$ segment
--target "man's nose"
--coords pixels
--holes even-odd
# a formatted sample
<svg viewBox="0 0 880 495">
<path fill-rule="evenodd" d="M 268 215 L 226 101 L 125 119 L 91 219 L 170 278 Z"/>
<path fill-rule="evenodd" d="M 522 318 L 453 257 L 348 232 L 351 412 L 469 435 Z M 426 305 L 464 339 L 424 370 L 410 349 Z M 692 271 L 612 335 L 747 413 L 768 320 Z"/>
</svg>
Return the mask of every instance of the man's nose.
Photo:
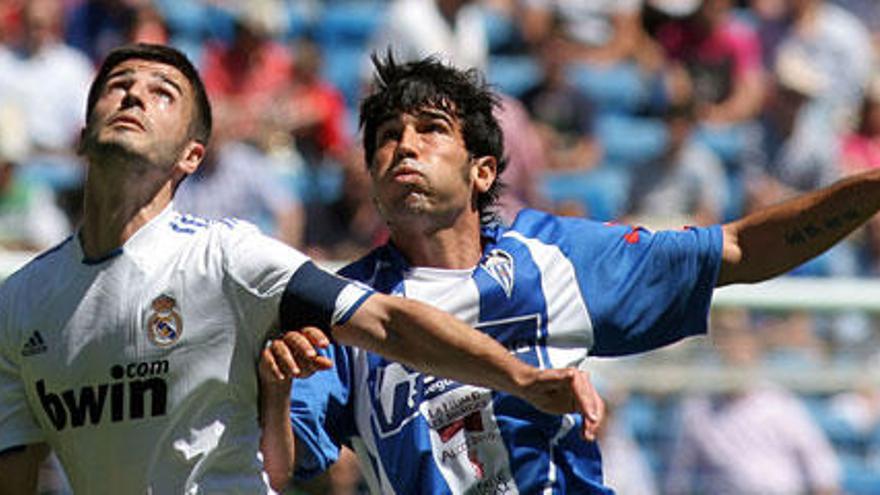
<svg viewBox="0 0 880 495">
<path fill-rule="evenodd" d="M 144 99 L 142 93 L 142 89 L 136 84 L 128 88 L 127 89 L 120 104 L 123 109 L 133 107 L 139 107 L 140 109 L 144 109 Z"/>
<path fill-rule="evenodd" d="M 396 151 L 398 159 L 410 157 L 408 158 L 416 157 L 418 153 L 418 133 L 411 125 L 403 126 Z"/>
</svg>

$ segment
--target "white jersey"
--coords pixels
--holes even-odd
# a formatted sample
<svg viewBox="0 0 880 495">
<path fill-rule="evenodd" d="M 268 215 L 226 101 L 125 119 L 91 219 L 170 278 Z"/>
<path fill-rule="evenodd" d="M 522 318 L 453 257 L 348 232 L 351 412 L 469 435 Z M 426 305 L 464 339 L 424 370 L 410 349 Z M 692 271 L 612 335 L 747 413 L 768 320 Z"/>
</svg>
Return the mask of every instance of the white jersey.
<svg viewBox="0 0 880 495">
<path fill-rule="evenodd" d="M 170 207 L 137 232 L 119 250 L 100 260 L 86 260 L 77 235 L 36 259 L 11 277 L 0 290 L 0 449 L 46 441 L 56 451 L 76 493 L 269 493 L 259 451 L 257 359 L 268 333 L 277 325 L 282 295 L 287 299 L 292 274 L 317 271 L 304 254 L 262 235 L 250 224 L 233 220 L 214 222 L 181 215 Z M 350 315 L 368 292 L 348 285 L 327 309 L 336 323 Z"/>
</svg>

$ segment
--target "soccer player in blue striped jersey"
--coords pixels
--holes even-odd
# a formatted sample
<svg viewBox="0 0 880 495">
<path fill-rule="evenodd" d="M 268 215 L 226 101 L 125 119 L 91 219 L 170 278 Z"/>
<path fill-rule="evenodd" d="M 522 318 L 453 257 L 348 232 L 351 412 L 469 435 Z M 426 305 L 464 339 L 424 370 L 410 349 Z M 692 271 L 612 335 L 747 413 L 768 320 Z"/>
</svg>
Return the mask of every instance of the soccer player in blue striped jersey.
<svg viewBox="0 0 880 495">
<path fill-rule="evenodd" d="M 176 213 L 171 202 L 178 183 L 199 167 L 211 129 L 210 106 L 198 74 L 185 56 L 168 46 L 132 45 L 113 50 L 103 63 L 90 90 L 80 153 L 88 161 L 83 224 L 78 233 L 17 271 L 0 288 L 0 494 L 34 494 L 38 462 L 50 446 L 56 452 L 76 494 L 127 493 L 270 493 L 274 475 L 259 457 L 259 445 L 278 441 L 261 435 L 258 413 L 257 361 L 267 337 L 275 328 L 326 327 L 339 343 L 361 346 L 427 371 L 514 393 L 551 412 L 585 410 L 589 405 L 582 375 L 573 369 L 548 373 L 512 358 L 502 346 L 445 313 L 416 302 L 377 294 L 367 287 L 320 270 L 302 253 L 260 234 L 253 226 L 232 219 L 213 222 Z M 287 375 L 315 366 L 309 356 L 288 356 L 280 362 Z M 287 337 L 272 344 L 272 349 L 286 349 Z"/>
<path fill-rule="evenodd" d="M 492 112 L 497 100 L 475 71 L 460 71 L 430 58 L 398 65 L 390 55 L 383 62 L 374 57 L 377 75 L 373 91 L 361 105 L 363 141 L 376 206 L 390 228 L 390 242 L 343 269 L 340 273 L 371 285 L 378 291 L 428 303 L 456 315 L 506 346 L 519 360 L 544 368 L 580 366 L 590 356 L 618 356 L 645 352 L 706 331 L 711 295 L 717 285 L 764 280 L 782 273 L 826 250 L 880 209 L 880 171 L 869 172 L 724 225 L 659 232 L 523 210 L 510 227 L 498 224 L 491 214 L 505 164 L 501 132 Z M 300 480 L 318 476 L 336 460 L 342 444 L 356 451 L 368 485 L 374 494 L 518 493 L 527 494 L 612 493 L 603 483 L 598 446 L 578 438 L 580 417 L 544 413 L 507 394 L 435 377 L 372 353 L 338 344 L 329 349 L 336 368 L 292 383 L 291 415 L 296 449 L 284 452 Z"/>
</svg>

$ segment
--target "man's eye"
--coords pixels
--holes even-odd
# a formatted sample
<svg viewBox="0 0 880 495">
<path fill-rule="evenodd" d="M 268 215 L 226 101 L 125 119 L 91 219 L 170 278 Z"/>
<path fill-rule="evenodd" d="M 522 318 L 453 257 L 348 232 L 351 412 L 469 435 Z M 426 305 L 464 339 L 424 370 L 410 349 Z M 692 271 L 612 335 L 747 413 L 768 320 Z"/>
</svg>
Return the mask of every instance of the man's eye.
<svg viewBox="0 0 880 495">
<path fill-rule="evenodd" d="M 107 93 L 111 92 L 125 89 L 126 85 L 124 82 L 120 81 L 116 81 L 109 83 L 106 88 Z"/>
<path fill-rule="evenodd" d="M 433 133 L 445 133 L 447 130 L 447 126 L 442 123 L 438 122 L 432 122 L 426 125 L 426 131 Z"/>
<path fill-rule="evenodd" d="M 173 101 L 173 95 L 169 92 L 165 90 L 157 90 L 156 92 L 157 98 L 167 103 L 169 103 Z"/>
<path fill-rule="evenodd" d="M 379 137 L 381 141 L 385 141 L 392 140 L 396 139 L 399 135 L 399 131 L 395 129 L 386 129 L 381 131 Z"/>
</svg>

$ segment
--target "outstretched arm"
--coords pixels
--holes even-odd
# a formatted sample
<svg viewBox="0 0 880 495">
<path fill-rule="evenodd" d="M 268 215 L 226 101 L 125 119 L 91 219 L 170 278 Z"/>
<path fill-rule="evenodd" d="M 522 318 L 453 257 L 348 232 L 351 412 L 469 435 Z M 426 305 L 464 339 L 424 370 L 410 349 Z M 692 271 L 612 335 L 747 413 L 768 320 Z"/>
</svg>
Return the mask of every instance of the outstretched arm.
<svg viewBox="0 0 880 495">
<path fill-rule="evenodd" d="M 332 328 L 333 337 L 342 344 L 360 347 L 424 372 L 479 386 L 483 386 L 515 395 L 550 413 L 559 414 L 579 411 L 585 414 L 585 423 L 590 423 L 596 409 L 588 390 L 589 385 L 583 372 L 573 369 L 541 370 L 528 365 L 513 356 L 498 342 L 446 313 L 421 302 L 382 294 L 373 294 L 346 323 Z"/>
<path fill-rule="evenodd" d="M 280 326 L 288 331 L 312 325 L 329 328 L 338 344 L 356 346 L 399 362 L 423 372 L 475 385 L 487 387 L 513 394 L 550 413 L 582 412 L 585 417 L 585 436 L 589 435 L 588 429 L 597 418 L 593 418 L 596 407 L 587 391 L 588 384 L 581 371 L 571 369 L 538 370 L 512 356 L 501 344 L 450 315 L 421 302 L 377 293 L 306 263 L 291 278 L 282 297 L 280 312 Z M 292 340 L 285 335 L 283 340 L 289 344 Z M 298 339 L 307 343 L 309 339 Z"/>
<path fill-rule="evenodd" d="M 826 188 L 802 195 L 782 203 L 752 214 L 723 226 L 724 234 L 722 264 L 717 284 L 719 286 L 733 283 L 762 281 L 783 273 L 819 255 L 869 219 L 880 209 L 880 170 L 874 170 L 846 178 Z"/>
</svg>

